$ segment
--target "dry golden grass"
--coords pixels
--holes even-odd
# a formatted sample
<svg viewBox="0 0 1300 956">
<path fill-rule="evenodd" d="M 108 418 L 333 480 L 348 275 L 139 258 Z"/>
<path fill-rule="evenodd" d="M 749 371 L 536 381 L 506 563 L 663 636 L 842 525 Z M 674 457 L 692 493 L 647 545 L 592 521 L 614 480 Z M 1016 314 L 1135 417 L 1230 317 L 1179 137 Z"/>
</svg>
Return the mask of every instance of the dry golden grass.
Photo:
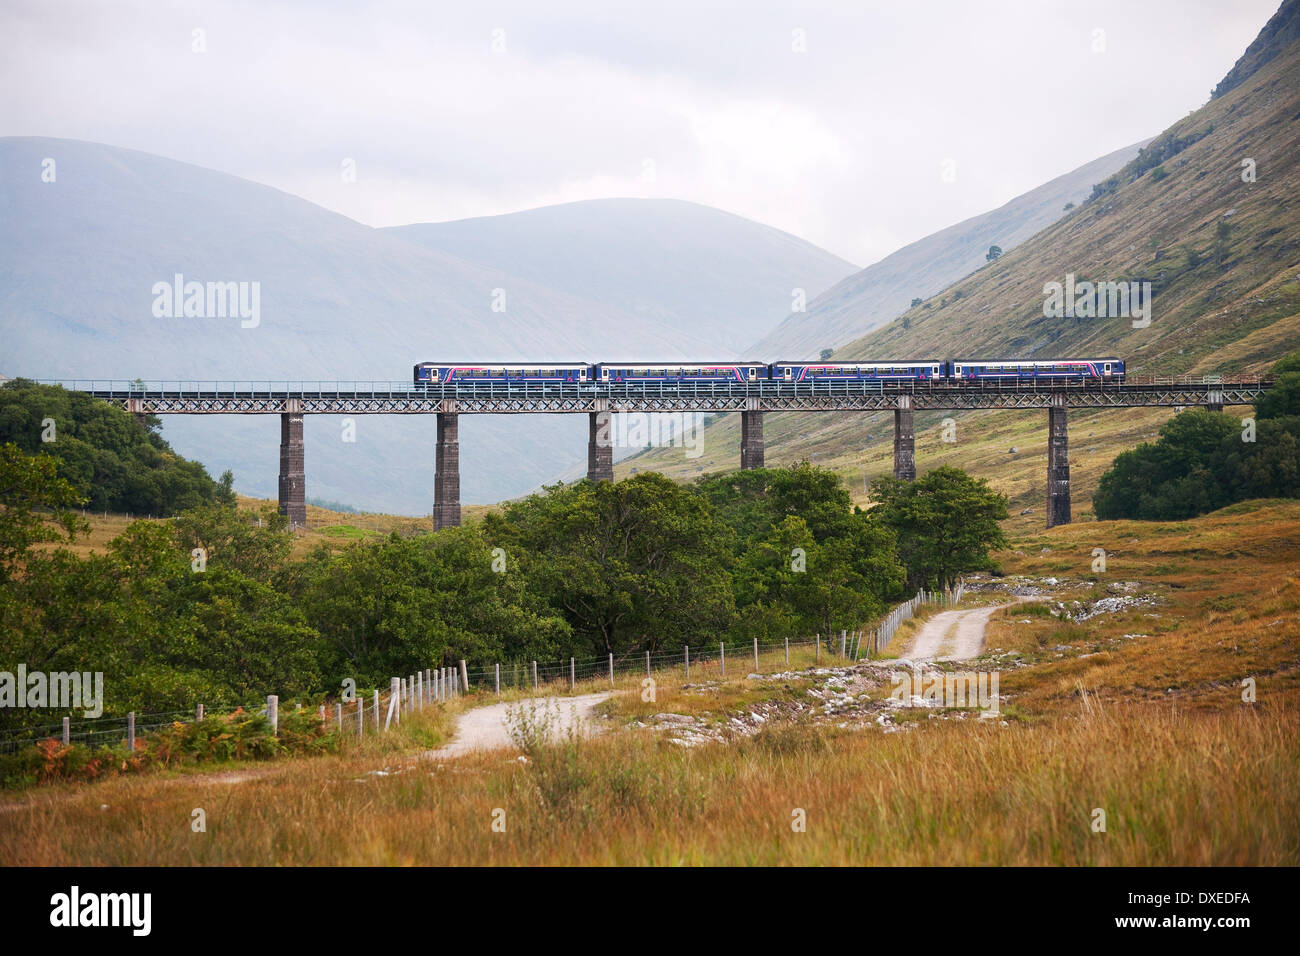
<svg viewBox="0 0 1300 956">
<path fill-rule="evenodd" d="M 1143 592 L 1156 595 L 1158 604 L 1098 616 L 1076 625 L 1035 617 L 1029 625 L 1008 623 L 1026 615 L 1008 610 L 988 633 L 988 647 L 1031 652 L 1066 643 L 1094 656 L 1081 658 L 1072 652 L 1059 661 L 1047 656 L 1037 668 L 1008 674 L 1003 685 L 1024 709 L 1050 712 L 1059 701 L 1073 697 L 1080 679 L 1109 701 L 1170 700 L 1200 709 L 1234 709 L 1240 706 L 1243 679 L 1255 678 L 1260 700 L 1282 698 L 1290 709 L 1300 704 L 1300 501 L 1246 502 L 1189 522 L 1112 522 L 1063 526 L 1017 542 L 1018 548 L 1000 555 L 1007 573 L 1069 577 L 1085 585 L 1079 597 L 1102 596 L 1114 582 L 1143 582 Z M 1094 548 L 1106 550 L 1106 573 L 1091 574 Z"/>
<path fill-rule="evenodd" d="M 797 726 L 771 729 L 748 741 L 682 751 L 644 732 L 614 734 L 562 748 L 542 760 L 524 765 L 499 752 L 444 763 L 408 759 L 390 776 L 370 775 L 380 762 L 356 757 L 304 762 L 244 782 L 123 780 L 69 794 L 38 793 L 3 811 L 0 858 L 6 865 L 282 864 L 715 864 L 748 865 L 787 864 L 1295 864 L 1300 859 L 1294 723 L 1269 710 L 1194 715 L 1168 707 L 1115 709 L 1091 703 L 1041 725 L 935 721 L 910 733 L 816 732 Z M 207 812 L 207 833 L 190 831 L 193 808 Z M 807 814 L 807 832 L 794 832 L 790 823 L 797 808 Z M 1106 811 L 1106 833 L 1092 832 L 1094 808 Z M 496 810 L 505 811 L 506 832 L 491 831 Z"/>
</svg>

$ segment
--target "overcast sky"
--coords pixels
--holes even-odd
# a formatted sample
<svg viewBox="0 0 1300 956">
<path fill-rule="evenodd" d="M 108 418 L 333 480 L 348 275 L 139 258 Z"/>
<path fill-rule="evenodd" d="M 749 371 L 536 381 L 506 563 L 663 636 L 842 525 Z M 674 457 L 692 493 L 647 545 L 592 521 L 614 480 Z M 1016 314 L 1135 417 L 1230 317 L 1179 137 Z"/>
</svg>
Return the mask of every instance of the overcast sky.
<svg viewBox="0 0 1300 956">
<path fill-rule="evenodd" d="M 278 187 L 374 226 L 488 215 L 579 199 L 622 196 L 674 197 L 711 205 L 787 230 L 863 266 L 937 229 L 992 208 L 1097 156 L 1157 133 L 1202 102 L 1278 6 L 1278 0 L 1191 0 L 848 2 L 533 0 L 513 2 L 189 2 L 6 0 L 0 6 L 0 135 L 45 135 L 103 142 L 187 161 Z M 355 163 L 356 182 L 344 182 L 344 161 Z M 956 181 L 942 178 L 948 159 Z"/>
</svg>

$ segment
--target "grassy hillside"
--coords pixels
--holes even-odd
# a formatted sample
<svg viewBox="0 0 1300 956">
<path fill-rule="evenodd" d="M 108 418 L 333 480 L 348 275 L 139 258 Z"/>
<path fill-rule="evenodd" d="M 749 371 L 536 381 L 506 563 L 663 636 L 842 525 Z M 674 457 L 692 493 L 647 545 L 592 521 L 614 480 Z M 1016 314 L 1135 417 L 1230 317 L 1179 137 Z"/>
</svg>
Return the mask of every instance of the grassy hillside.
<svg viewBox="0 0 1300 956">
<path fill-rule="evenodd" d="M 956 708 L 882 714 L 890 684 L 884 664 L 796 673 L 751 680 L 744 666 L 721 675 L 663 676 L 654 705 L 642 704 L 635 684 L 607 706 L 606 734 L 536 751 L 527 762 L 499 752 L 453 760 L 421 759 L 422 745 L 405 751 L 346 748 L 338 755 L 291 759 L 257 771 L 158 775 L 44 788 L 0 799 L 0 864 L 277 864 L 844 864 L 1294 865 L 1299 862 L 1296 718 L 1300 702 L 1296 665 L 1300 626 L 1300 502 L 1254 501 L 1187 522 L 1100 522 L 1016 535 L 1000 558 L 1006 577 L 982 579 L 975 603 L 1004 602 L 1010 586 L 1034 588 L 1049 604 L 1092 611 L 1108 596 L 1130 599 L 1075 623 L 1022 607 L 995 618 L 979 668 L 1001 670 L 1002 720 L 981 720 Z M 652 711 L 696 723 L 717 741 L 684 746 L 646 719 Z M 808 705 L 847 677 L 861 694 L 835 713 L 808 717 Z M 208 832 L 194 835 L 184 824 L 195 806 L 208 809 Z M 1091 573 L 1092 548 L 1111 552 L 1106 575 Z M 1105 834 L 1090 828 L 1095 807 L 1107 811 Z M 790 827 L 795 807 L 807 812 L 806 833 Z M 496 808 L 506 811 L 506 834 L 491 832 Z M 1242 680 L 1256 681 L 1256 701 L 1242 701 Z M 458 707 L 495 699 L 485 693 L 462 698 Z"/>
<path fill-rule="evenodd" d="M 815 356 L 824 348 L 836 348 L 892 320 L 913 298 L 937 292 L 981 264 L 991 244 L 1010 250 L 1062 216 L 1065 205 L 1083 201 L 1094 183 L 1112 174 L 1137 154 L 1136 144 L 1098 158 L 1009 201 L 1001 207 L 952 225 L 895 251 L 883 259 L 846 278 L 811 300 L 806 312 L 792 314 L 745 353 L 770 359 L 802 355 Z M 1086 144 L 1075 143 L 1073 149 L 1086 149 Z"/>
<path fill-rule="evenodd" d="M 393 533 L 407 535 L 432 530 L 432 519 L 383 514 L 340 512 L 309 505 L 307 511 L 308 528 L 295 530 L 292 558 L 299 559 L 321 545 L 337 551 L 356 541 L 379 539 Z M 89 534 L 79 536 L 73 543 L 61 545 L 81 556 L 94 552 L 102 552 L 110 541 L 124 532 L 133 521 L 140 520 L 138 515 L 85 512 L 90 528 Z M 238 507 L 246 509 L 259 510 L 265 507 L 275 507 L 276 502 L 238 495 Z M 496 506 L 462 506 L 462 515 L 466 521 L 476 519 L 491 511 L 500 509 Z"/>
<path fill-rule="evenodd" d="M 921 473 L 946 465 L 960 467 L 984 479 L 1008 498 L 1011 517 L 1003 526 L 1013 531 L 1042 527 L 1045 517 L 1048 430 L 1046 411 L 1017 410 L 918 414 L 915 419 L 917 469 Z M 875 477 L 893 475 L 893 412 L 872 414 L 845 412 L 765 415 L 765 464 L 784 467 L 805 459 L 842 475 L 856 504 L 868 504 L 867 486 Z M 1154 438 L 1160 425 L 1175 413 L 1170 409 L 1131 409 L 1122 411 L 1079 411 L 1071 413 L 1071 491 L 1074 521 L 1091 520 L 1091 494 L 1117 453 Z M 740 415 L 722 415 L 704 429 L 702 456 L 686 459 L 682 448 L 657 448 L 615 465 L 615 478 L 622 478 L 636 470 L 655 470 L 684 481 L 702 474 L 740 466 Z M 942 442 L 942 421 L 949 414 L 956 420 L 957 443 Z M 1231 414 L 1248 414 L 1250 409 L 1233 409 Z"/>
</svg>

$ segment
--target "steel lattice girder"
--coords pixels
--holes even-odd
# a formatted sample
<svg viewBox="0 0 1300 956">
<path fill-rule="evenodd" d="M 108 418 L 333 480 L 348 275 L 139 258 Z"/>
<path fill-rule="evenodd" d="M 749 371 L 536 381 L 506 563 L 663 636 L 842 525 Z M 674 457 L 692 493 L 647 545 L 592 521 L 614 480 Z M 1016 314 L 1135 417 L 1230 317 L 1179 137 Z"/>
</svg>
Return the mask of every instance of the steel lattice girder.
<svg viewBox="0 0 1300 956">
<path fill-rule="evenodd" d="M 441 411 L 444 401 L 454 401 L 458 412 L 488 414 L 626 412 L 647 413 L 769 411 L 887 411 L 899 407 L 900 397 L 907 396 L 912 410 L 1009 409 L 1037 409 L 1059 404 L 1073 408 L 1206 406 L 1254 405 L 1268 388 L 1264 385 L 1219 384 L 1202 386 L 1117 386 L 1058 390 L 962 388 L 921 389 L 911 392 L 869 392 L 837 394 L 792 394 L 754 388 L 752 396 L 745 388 L 721 389 L 712 394 L 700 394 L 699 388 L 689 387 L 672 396 L 667 389 L 655 389 L 660 394 L 631 394 L 616 388 L 604 394 L 576 390 L 568 394 L 482 394 L 479 388 L 468 393 L 438 392 L 297 392 L 245 394 L 155 393 L 140 390 L 128 396 L 118 392 L 88 392 L 128 410 L 150 414 L 279 414 L 289 411 L 291 403 L 304 414 L 429 414 Z"/>
</svg>

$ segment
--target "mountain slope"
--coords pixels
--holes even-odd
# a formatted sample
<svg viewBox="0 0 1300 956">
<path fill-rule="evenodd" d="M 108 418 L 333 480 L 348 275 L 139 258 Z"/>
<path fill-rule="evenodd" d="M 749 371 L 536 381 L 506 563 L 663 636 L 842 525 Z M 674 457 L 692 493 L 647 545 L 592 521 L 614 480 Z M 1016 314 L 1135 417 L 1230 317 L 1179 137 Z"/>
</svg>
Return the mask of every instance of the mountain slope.
<svg viewBox="0 0 1300 956">
<path fill-rule="evenodd" d="M 232 380 L 405 380 L 414 362 L 431 358 L 598 358 L 604 354 L 688 358 L 712 349 L 717 343 L 679 323 L 541 283 L 367 226 L 275 189 L 145 153 L 78 141 L 24 137 L 0 139 L 0 330 L 4 344 L 0 373 L 37 378 L 114 378 Z M 312 416 L 307 425 L 308 495 L 373 509 L 420 515 L 431 508 L 433 420 L 378 416 L 357 419 L 356 442 L 341 441 L 340 420 Z M 525 492 L 585 457 L 586 422 L 575 416 L 498 416 L 463 422 L 463 494 L 466 502 L 493 501 Z M 670 241 L 674 208 L 660 209 L 644 244 L 623 247 L 637 262 L 650 261 L 738 303 L 730 314 L 738 346 L 755 332 L 746 298 L 763 277 L 742 267 L 768 268 L 775 230 L 683 203 L 682 232 L 710 215 L 729 223 L 733 270 L 717 275 L 695 249 L 677 250 Z M 272 416 L 190 417 L 165 417 L 164 433 L 181 454 L 203 461 L 213 474 L 232 467 L 242 493 L 275 497 L 279 422 Z M 260 320 L 246 329 L 238 318 L 175 318 L 154 316 L 155 283 L 170 284 L 176 274 L 201 282 L 258 283 Z M 837 259 L 795 241 L 784 245 L 790 274 L 825 274 Z M 538 227 L 530 241 L 560 245 Z M 42 181 L 46 158 L 55 161 L 53 181 Z M 788 299 L 788 290 L 767 321 L 775 324 Z M 632 223 L 636 210 L 621 210 L 621 222 Z"/>
<path fill-rule="evenodd" d="M 500 216 L 395 227 L 386 232 L 472 262 L 616 307 L 644 321 L 676 329 L 684 338 L 703 338 L 708 355 L 741 356 L 745 345 L 780 321 L 790 309 L 793 288 L 802 288 L 810 300 L 856 269 L 854 265 L 789 234 L 704 206 L 679 200 L 609 199 L 569 203 Z"/>
<path fill-rule="evenodd" d="M 1108 176 L 1137 154 L 1136 145 L 1109 153 L 1028 192 L 991 211 L 956 224 L 902 248 L 840 282 L 810 302 L 806 313 L 793 313 L 748 351 L 766 359 L 814 357 L 824 348 L 836 348 L 897 317 L 915 297 L 927 297 L 982 265 L 990 246 L 998 245 L 1006 252 L 1062 216 L 1065 204 L 1082 202 L 1093 184 Z"/>
<path fill-rule="evenodd" d="M 1115 354 L 1125 358 L 1135 374 L 1262 374 L 1279 356 L 1300 347 L 1300 133 L 1300 39 L 1270 54 L 1248 79 L 1172 125 L 1120 171 L 1096 184 L 1096 196 L 1042 232 L 883 327 L 836 350 L 844 358 L 866 357 Z M 1048 432 L 1040 412 L 957 413 L 957 443 L 941 441 L 940 413 L 916 416 L 917 466 L 923 472 L 944 463 L 966 467 L 1009 495 L 1014 509 L 1030 512 L 1011 523 L 1042 526 Z M 780 465 L 806 458 L 844 473 L 858 500 L 864 500 L 866 482 L 890 471 L 893 426 L 890 415 L 769 415 L 766 422 L 767 462 Z M 1072 490 L 1076 520 L 1088 514 L 1096 481 L 1117 453 L 1150 438 L 1171 410 L 1071 412 Z M 1045 283 L 1064 281 L 1067 273 L 1097 282 L 1150 278 L 1154 293 L 1151 325 L 1134 329 L 1130 318 L 1045 318 Z M 659 449 L 625 463 L 622 469 L 660 469 L 680 477 L 738 465 L 739 416 L 723 416 L 702 435 L 706 451 L 699 465 L 681 460 L 681 450 Z M 1288 0 L 1278 14 L 1290 16 L 1300 0 Z M 1254 161 L 1254 180 L 1243 176 L 1247 159 Z"/>
<path fill-rule="evenodd" d="M 893 323 L 844 347 L 844 356 L 927 354 L 1117 354 L 1129 360 L 1130 371 L 1168 374 L 1188 372 L 1259 372 L 1300 340 L 1300 195 L 1300 40 L 1293 40 L 1243 83 L 1172 125 L 1117 174 L 1098 184 L 1095 197 L 1034 238 Z M 1050 318 L 1044 315 L 1045 283 L 1064 282 L 1067 274 L 1096 282 L 1150 278 L 1154 295 L 1151 326 L 1136 329 L 1128 318 Z M 1294 9 L 1300 0 L 1288 0 L 1283 9 Z"/>
</svg>

